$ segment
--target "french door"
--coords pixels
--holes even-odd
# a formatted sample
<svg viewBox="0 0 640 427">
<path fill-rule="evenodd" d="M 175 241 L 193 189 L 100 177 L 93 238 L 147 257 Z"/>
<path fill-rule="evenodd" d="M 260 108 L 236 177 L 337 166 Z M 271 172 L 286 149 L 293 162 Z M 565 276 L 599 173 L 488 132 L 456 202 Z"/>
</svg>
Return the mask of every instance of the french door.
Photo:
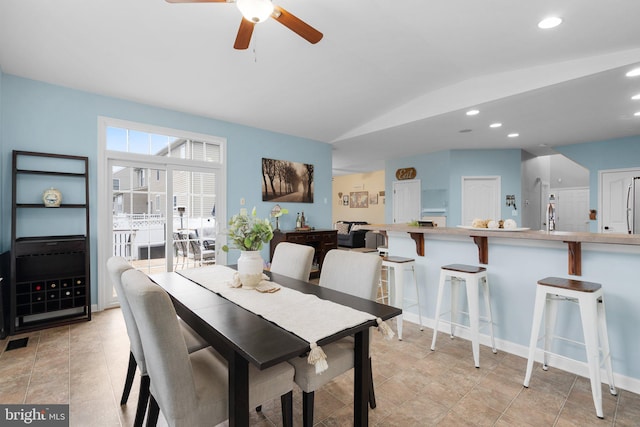
<svg viewBox="0 0 640 427">
<path fill-rule="evenodd" d="M 198 267 L 215 263 L 219 252 L 216 245 L 217 226 L 216 219 L 217 174 L 209 169 L 137 162 L 110 159 L 108 168 L 113 183 L 110 198 L 112 202 L 111 216 L 112 230 L 112 246 L 111 255 L 122 256 L 136 268 L 148 274 L 179 269 Z M 117 302 L 115 291 L 112 286 L 105 304 L 109 306 Z"/>
<path fill-rule="evenodd" d="M 106 262 L 110 256 L 122 256 L 137 269 L 148 274 L 197 267 L 217 263 L 226 264 L 226 254 L 220 250 L 225 242 L 224 236 L 217 237 L 221 227 L 226 223 L 226 165 L 226 140 L 223 138 L 101 117 L 98 121 L 99 149 L 97 199 L 98 237 L 97 242 L 98 310 L 119 305 L 118 299 L 106 270 Z"/>
</svg>

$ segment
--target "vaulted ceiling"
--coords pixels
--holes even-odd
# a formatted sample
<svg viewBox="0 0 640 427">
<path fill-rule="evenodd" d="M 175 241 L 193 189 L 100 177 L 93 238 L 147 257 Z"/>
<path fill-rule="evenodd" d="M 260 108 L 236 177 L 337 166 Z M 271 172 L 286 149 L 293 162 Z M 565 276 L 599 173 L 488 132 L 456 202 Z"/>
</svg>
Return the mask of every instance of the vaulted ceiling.
<svg viewBox="0 0 640 427">
<path fill-rule="evenodd" d="M 640 66 L 640 0 L 547 0 L 525 1 L 501 0 L 384 0 L 277 0 L 277 4 L 325 34 L 319 43 L 311 44 L 271 18 L 255 27 L 249 50 L 232 49 L 242 16 L 234 4 L 218 3 L 171 4 L 163 0 L 57 0 L 0 1 L 0 66 L 4 73 L 311 139 L 333 144 L 333 165 L 335 175 L 381 169 L 385 159 L 458 148 L 523 148 L 535 154 L 550 153 L 554 146 L 640 134 L 640 101 L 630 97 L 640 93 L 640 77 L 626 77 L 625 72 Z M 563 23 L 552 30 L 540 30 L 536 24 L 549 14 L 562 17 Z M 465 114 L 471 108 L 481 111 L 473 117 Z M 497 121 L 503 124 L 497 129 L 488 126 Z"/>
</svg>

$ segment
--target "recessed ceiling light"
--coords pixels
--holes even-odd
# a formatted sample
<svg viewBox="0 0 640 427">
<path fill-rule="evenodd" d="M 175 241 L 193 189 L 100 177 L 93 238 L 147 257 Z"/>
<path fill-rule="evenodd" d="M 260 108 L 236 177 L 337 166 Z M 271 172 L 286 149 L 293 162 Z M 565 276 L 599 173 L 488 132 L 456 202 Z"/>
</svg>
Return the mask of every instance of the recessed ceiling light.
<svg viewBox="0 0 640 427">
<path fill-rule="evenodd" d="M 519 136 L 519 133 L 511 133 L 507 135 L 509 138 L 514 138 Z"/>
<path fill-rule="evenodd" d="M 550 29 L 556 27 L 562 23 L 562 19 L 561 18 L 552 16 L 553 17 L 548 17 L 544 19 L 538 23 L 538 27 L 542 29 Z"/>
<path fill-rule="evenodd" d="M 473 109 L 468 111 L 467 110 L 466 115 L 471 116 L 473 116 L 479 114 L 479 110 L 475 109 Z"/>
<path fill-rule="evenodd" d="M 640 93 L 637 94 L 631 97 L 632 100 L 640 100 Z"/>
<path fill-rule="evenodd" d="M 502 126 L 502 123 L 497 123 L 499 122 L 490 124 L 490 128 L 498 128 Z"/>
<path fill-rule="evenodd" d="M 634 112 L 634 116 L 640 116 L 640 111 L 639 111 L 635 113 Z"/>
<path fill-rule="evenodd" d="M 625 76 L 629 77 L 633 77 L 640 76 L 640 67 L 633 69 L 625 74 L 627 75 Z"/>
</svg>

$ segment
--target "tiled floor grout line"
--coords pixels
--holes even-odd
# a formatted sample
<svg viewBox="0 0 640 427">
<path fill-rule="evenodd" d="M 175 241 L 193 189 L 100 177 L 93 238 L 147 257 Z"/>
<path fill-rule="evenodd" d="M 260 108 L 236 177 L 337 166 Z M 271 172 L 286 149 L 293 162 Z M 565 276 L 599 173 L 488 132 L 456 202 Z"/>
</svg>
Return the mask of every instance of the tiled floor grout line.
<svg viewBox="0 0 640 427">
<path fill-rule="evenodd" d="M 115 408 L 120 408 L 119 401 L 116 390 L 114 388 L 114 379 L 112 376 L 112 369 L 110 369 L 110 365 L 108 362 L 108 358 L 106 354 L 104 345 L 105 337 L 102 330 L 99 330 L 100 342 L 101 350 L 101 354 L 103 358 L 103 362 L 107 371 L 107 376 L 109 379 L 109 388 L 111 392 L 111 399 L 113 404 Z M 122 411 L 118 411 L 118 420 L 122 426 L 124 422 Z"/>
<path fill-rule="evenodd" d="M 575 376 L 571 386 L 568 392 L 566 397 L 565 397 L 559 410 L 554 421 L 553 426 L 555 426 L 559 423 L 560 416 L 567 402 L 569 397 L 575 386 L 579 377 Z"/>
<path fill-rule="evenodd" d="M 37 360 L 39 347 L 40 345 L 41 331 L 37 335 L 37 340 L 38 340 L 36 344 L 30 371 L 29 376 L 22 401 L 23 405 L 27 403 L 27 398 L 31 385 L 35 368 L 35 365 Z M 31 337 L 28 339 L 32 339 L 35 337 Z"/>
<path fill-rule="evenodd" d="M 524 389 L 524 385 L 517 394 L 512 398 L 507 406 L 502 412 L 498 418 L 494 423 L 494 427 L 506 413 L 510 408 L 515 400 L 518 398 Z"/>
</svg>

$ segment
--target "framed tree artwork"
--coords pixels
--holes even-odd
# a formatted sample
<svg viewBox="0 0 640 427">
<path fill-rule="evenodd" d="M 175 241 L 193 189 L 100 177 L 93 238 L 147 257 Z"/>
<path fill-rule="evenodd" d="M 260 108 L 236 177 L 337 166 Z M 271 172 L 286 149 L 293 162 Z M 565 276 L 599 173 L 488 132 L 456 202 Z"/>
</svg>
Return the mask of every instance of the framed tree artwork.
<svg viewBox="0 0 640 427">
<path fill-rule="evenodd" d="M 313 203 L 314 197 L 314 165 L 281 160 L 262 158 L 262 201 L 285 202 Z"/>
</svg>

